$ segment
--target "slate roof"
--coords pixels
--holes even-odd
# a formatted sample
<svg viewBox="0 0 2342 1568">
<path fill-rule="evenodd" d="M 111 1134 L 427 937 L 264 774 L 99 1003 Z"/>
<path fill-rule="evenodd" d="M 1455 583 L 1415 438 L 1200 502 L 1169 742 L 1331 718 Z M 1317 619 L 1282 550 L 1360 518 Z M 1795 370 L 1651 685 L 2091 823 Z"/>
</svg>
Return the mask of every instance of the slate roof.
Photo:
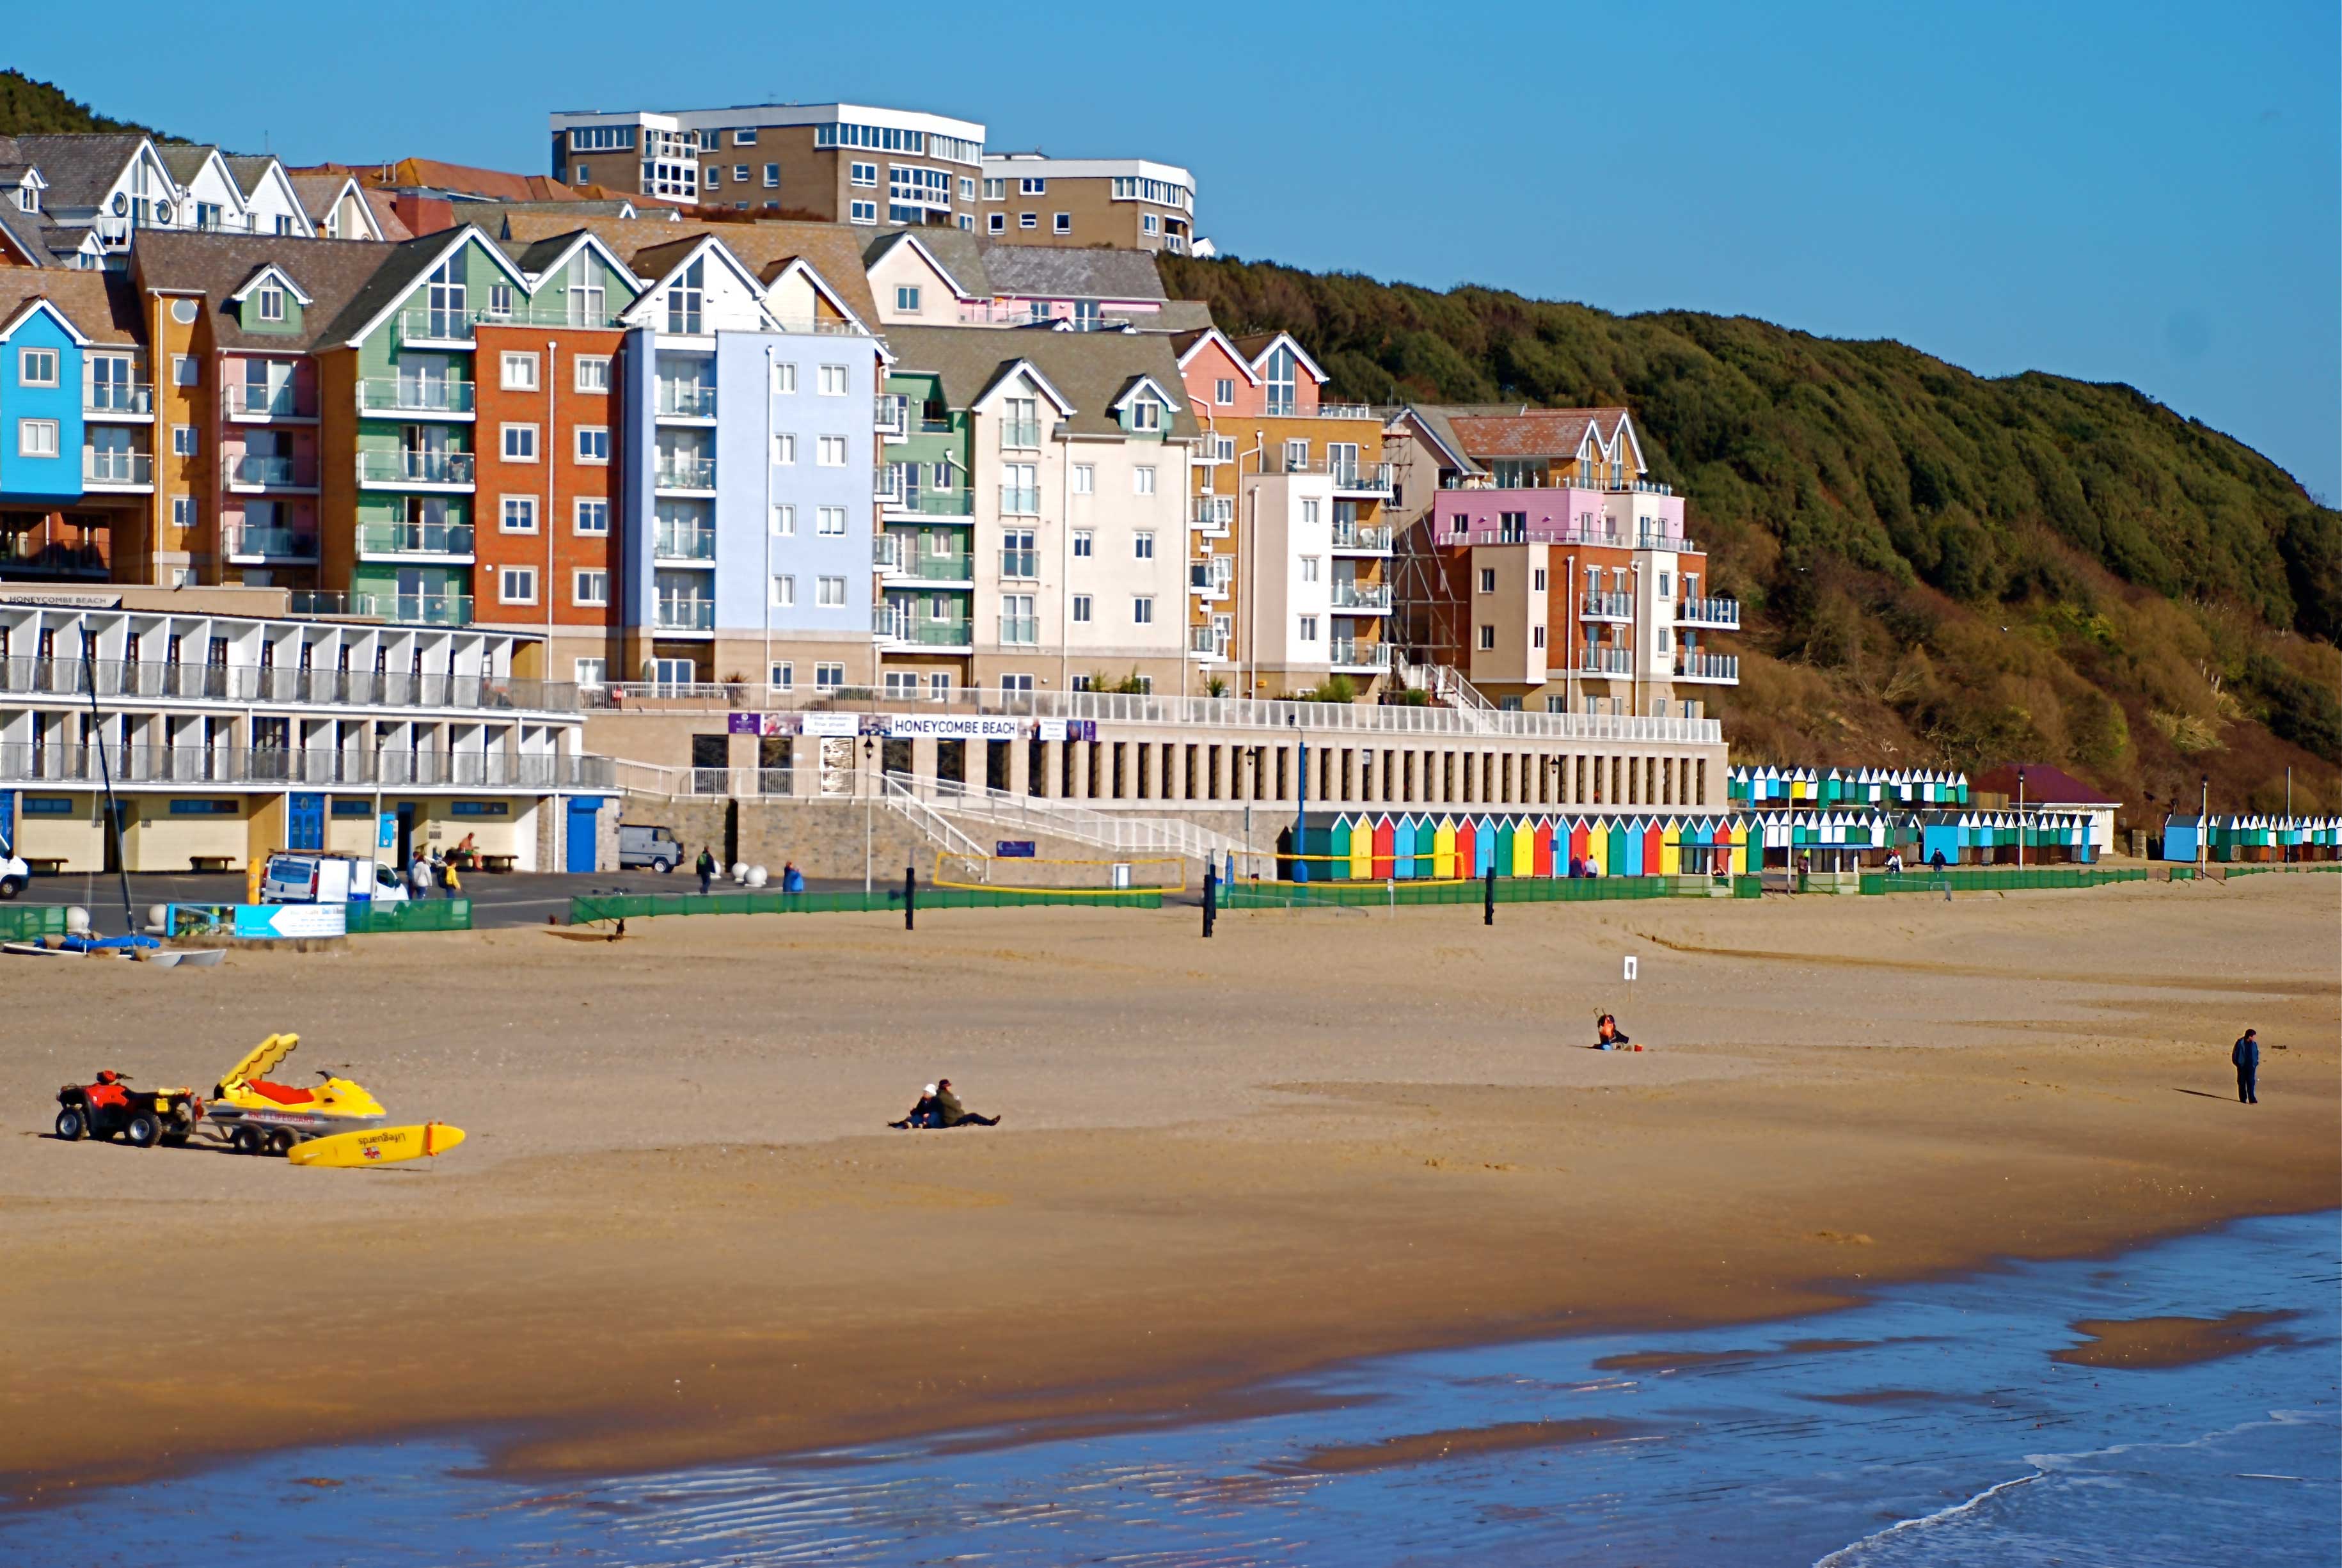
<svg viewBox="0 0 2342 1568">
<path fill-rule="evenodd" d="M 223 346 L 309 350 L 341 339 L 335 335 L 353 301 L 365 294 L 403 247 L 372 242 L 143 230 L 133 242 L 130 275 L 140 288 L 199 291 L 212 317 L 215 338 Z M 277 265 L 311 299 L 299 333 L 245 334 L 225 301 L 265 265 Z"/>
<path fill-rule="evenodd" d="M 62 269 L 0 268 L 0 323 L 14 318 L 25 304 L 35 297 L 45 297 L 86 336 L 96 343 L 127 345 L 141 342 L 138 293 L 120 273 Z"/>
<path fill-rule="evenodd" d="M 95 208 L 146 138 L 135 133 L 48 134 L 0 137 L 0 162 L 34 164 L 39 167 L 49 187 L 44 201 L 48 207 L 65 208 Z"/>
<path fill-rule="evenodd" d="M 175 180 L 184 187 L 198 175 L 213 153 L 218 150 L 214 145 L 158 144 L 156 149 L 159 157 Z"/>
<path fill-rule="evenodd" d="M 1031 297 L 1116 300 L 1162 300 L 1166 297 L 1152 253 L 1101 248 L 1070 248 L 993 245 L 985 248 L 985 258 L 993 294 Z"/>
<path fill-rule="evenodd" d="M 5 231 L 13 247 L 26 258 L 23 265 L 29 268 L 47 268 L 56 265 L 50 226 L 35 215 L 18 211 L 12 201 L 0 201 L 0 231 Z"/>
<path fill-rule="evenodd" d="M 225 161 L 240 191 L 248 198 L 255 195 L 276 159 L 268 155 L 227 155 Z"/>
<path fill-rule="evenodd" d="M 529 213 L 515 207 L 505 216 L 503 235 L 508 254 L 543 239 L 590 230 L 648 282 L 662 269 L 638 258 L 703 235 L 714 235 L 761 280 L 767 283 L 788 260 L 803 257 L 863 323 L 875 325 L 876 312 L 862 255 L 864 234 L 847 225 L 784 220 L 761 220 L 746 223 L 647 219 L 578 218 L 563 215 Z"/>
<path fill-rule="evenodd" d="M 1627 412 L 1624 408 L 1538 409 L 1500 416 L 1450 414 L 1448 422 L 1468 453 L 1477 461 L 1543 457 L 1566 460 L 1576 455 L 1589 429 L 1598 429 L 1603 439 L 1610 438 Z"/>
<path fill-rule="evenodd" d="M 1120 434 L 1111 406 L 1138 375 L 1150 376 L 1180 404 L 1166 434 L 1192 439 L 1198 429 L 1187 408 L 1171 340 L 1167 335 L 960 327 L 891 326 L 884 334 L 899 372 L 926 372 L 941 376 L 946 402 L 952 408 L 967 408 L 1011 364 L 1026 359 L 1076 407 L 1066 422 L 1074 434 Z"/>
</svg>

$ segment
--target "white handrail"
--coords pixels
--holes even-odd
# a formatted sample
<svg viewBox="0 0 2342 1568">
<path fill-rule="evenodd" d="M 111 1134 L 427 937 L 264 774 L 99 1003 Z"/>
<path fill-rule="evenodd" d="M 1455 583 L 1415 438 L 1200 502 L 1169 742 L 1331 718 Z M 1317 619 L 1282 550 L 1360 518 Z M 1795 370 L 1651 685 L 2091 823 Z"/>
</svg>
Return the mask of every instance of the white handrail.
<svg viewBox="0 0 2342 1568">
<path fill-rule="evenodd" d="M 902 781 L 906 775 L 891 772 L 883 776 L 884 797 L 888 806 L 898 812 L 933 841 L 942 844 L 947 850 L 975 857 L 980 864 L 986 862 L 986 853 L 979 843 L 949 821 Z"/>
<path fill-rule="evenodd" d="M 1197 860 L 1246 847 L 1242 841 L 1183 819 L 1103 812 L 1059 798 L 1023 795 L 947 779 L 908 782 L 909 775 L 889 774 L 888 787 L 910 793 L 921 783 L 931 791 L 938 806 L 1116 850 L 1169 852 Z"/>
</svg>

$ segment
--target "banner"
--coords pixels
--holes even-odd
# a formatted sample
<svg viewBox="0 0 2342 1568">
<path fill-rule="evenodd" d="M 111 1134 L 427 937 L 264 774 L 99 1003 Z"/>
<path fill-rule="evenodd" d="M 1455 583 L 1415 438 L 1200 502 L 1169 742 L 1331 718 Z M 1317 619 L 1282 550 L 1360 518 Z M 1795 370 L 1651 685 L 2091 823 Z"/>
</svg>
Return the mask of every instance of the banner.
<svg viewBox="0 0 2342 1568">
<path fill-rule="evenodd" d="M 727 715 L 727 734 L 766 736 L 797 734 L 795 716 L 782 714 L 754 714 L 732 713 Z"/>
<path fill-rule="evenodd" d="M 936 716 L 888 714 L 886 734 L 891 738 L 918 738 L 986 741 L 1014 741 L 1022 734 L 1023 722 L 1014 717 L 963 715 Z"/>
<path fill-rule="evenodd" d="M 799 733 L 810 736 L 835 738 L 855 736 L 862 733 L 859 714 L 825 712 L 809 712 L 799 715 Z"/>
<path fill-rule="evenodd" d="M 1067 721 L 1061 718 L 1042 718 L 1036 721 L 1036 738 L 1044 742 L 1062 742 L 1067 739 Z"/>
<path fill-rule="evenodd" d="M 237 905 L 234 907 L 233 934 L 238 939 L 258 940 L 339 937 L 346 935 L 347 906 L 338 904 Z"/>
</svg>

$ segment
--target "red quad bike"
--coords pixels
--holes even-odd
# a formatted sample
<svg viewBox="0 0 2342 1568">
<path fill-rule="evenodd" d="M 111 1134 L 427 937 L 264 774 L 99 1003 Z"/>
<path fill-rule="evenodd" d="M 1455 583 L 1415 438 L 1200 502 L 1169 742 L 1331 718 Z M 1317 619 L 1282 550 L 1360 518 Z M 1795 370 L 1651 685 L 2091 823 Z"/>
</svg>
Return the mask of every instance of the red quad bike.
<svg viewBox="0 0 2342 1568">
<path fill-rule="evenodd" d="M 96 1082 L 87 1085 L 65 1084 L 58 1092 L 59 1111 L 55 1124 L 57 1137 L 68 1141 L 119 1137 L 134 1148 L 151 1148 L 158 1143 L 176 1146 L 185 1144 L 204 1114 L 204 1101 L 187 1087 L 150 1091 L 129 1088 L 126 1075 L 110 1070 L 98 1073 Z"/>
</svg>

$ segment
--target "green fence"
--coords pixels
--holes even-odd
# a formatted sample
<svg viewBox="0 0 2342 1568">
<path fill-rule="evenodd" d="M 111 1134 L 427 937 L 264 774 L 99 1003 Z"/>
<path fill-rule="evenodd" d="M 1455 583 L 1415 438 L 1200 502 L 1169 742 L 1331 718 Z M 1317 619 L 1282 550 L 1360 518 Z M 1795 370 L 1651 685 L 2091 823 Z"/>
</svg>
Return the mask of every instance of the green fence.
<svg viewBox="0 0 2342 1568">
<path fill-rule="evenodd" d="M 1937 894 L 1947 892 L 1999 892 L 2088 888 L 2121 883 L 2145 882 L 2149 874 L 2145 868 L 2093 868 L 2079 866 L 2055 866 L 2020 870 L 2011 869 L 1970 868 L 1937 870 L 1921 868 L 1897 875 L 1869 872 L 1862 873 L 1860 893 L 1867 895 L 1897 893 Z"/>
<path fill-rule="evenodd" d="M 27 941 L 48 935 L 63 935 L 65 932 L 65 907 L 62 905 L 0 905 L 0 940 Z"/>
<path fill-rule="evenodd" d="M 1759 874 L 1735 875 L 1732 880 L 1733 896 L 1739 899 L 1760 899 L 1763 892 L 1763 877 Z"/>
<path fill-rule="evenodd" d="M 572 898 L 568 922 L 574 925 L 601 921 L 676 915 L 749 914 L 796 913 L 901 913 L 902 889 L 889 888 L 871 892 L 746 893 L 696 894 L 602 895 Z M 935 888 L 921 887 L 916 896 L 919 910 L 1050 906 L 1160 909 L 1163 896 L 1157 893 L 1116 893 L 1088 894 L 1032 890 Z"/>
<path fill-rule="evenodd" d="M 1379 884 L 1323 884 L 1239 881 L 1222 884 L 1217 893 L 1222 909 L 1341 907 L 1389 907 L 1396 905 L 1480 905 L 1487 898 L 1485 881 L 1428 883 L 1401 880 Z M 1666 877 L 1499 878 L 1494 883 L 1496 904 L 1623 901 L 1669 897 L 1675 894 L 1674 879 Z"/>
<path fill-rule="evenodd" d="M 466 897 L 385 904 L 372 903 L 348 904 L 347 931 L 351 936 L 416 932 L 465 931 L 473 928 L 472 904 Z"/>
</svg>

